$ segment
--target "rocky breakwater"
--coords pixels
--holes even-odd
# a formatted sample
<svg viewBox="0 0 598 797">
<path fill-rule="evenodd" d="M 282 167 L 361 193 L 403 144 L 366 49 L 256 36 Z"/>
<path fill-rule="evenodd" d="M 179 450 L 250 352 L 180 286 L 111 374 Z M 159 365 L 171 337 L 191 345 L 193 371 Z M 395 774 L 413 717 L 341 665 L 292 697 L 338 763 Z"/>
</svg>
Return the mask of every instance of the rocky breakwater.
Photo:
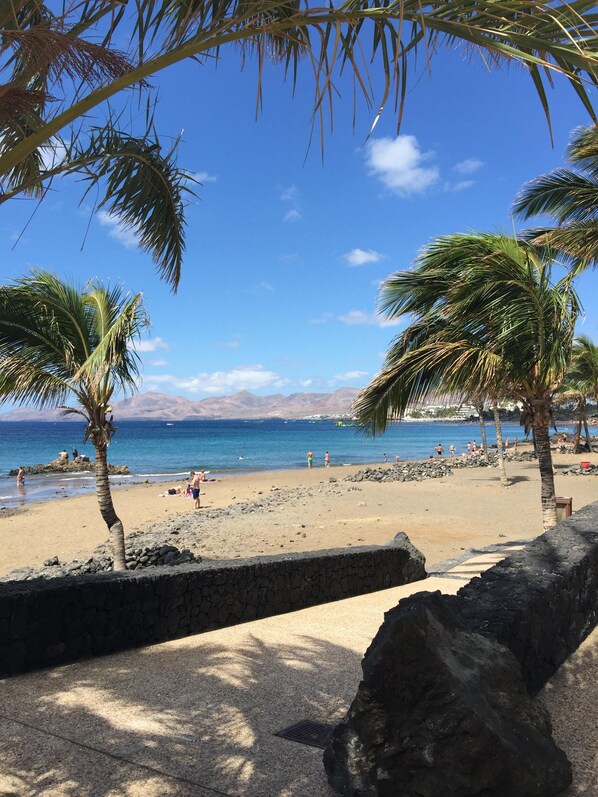
<svg viewBox="0 0 598 797">
<path fill-rule="evenodd" d="M 62 474 L 83 473 L 91 473 L 95 472 L 95 462 L 90 460 L 72 461 L 65 461 L 55 460 L 46 464 L 38 464 L 30 466 L 24 466 L 23 469 L 26 475 Z M 128 467 L 124 465 L 112 465 L 108 464 L 108 473 L 111 475 L 128 475 L 129 471 Z M 17 476 L 18 469 L 9 470 L 9 476 Z"/>
<path fill-rule="evenodd" d="M 107 572 L 111 572 L 113 568 L 113 559 L 106 545 L 101 545 L 95 551 L 93 556 L 84 560 L 74 560 L 70 562 L 61 562 L 57 556 L 44 561 L 42 568 L 27 567 L 11 571 L 3 580 L 8 581 L 29 581 L 40 578 L 47 579 Z M 132 541 L 125 546 L 126 570 L 136 570 L 153 567 L 198 563 L 202 561 L 200 556 L 195 555 L 188 549 L 181 549 L 166 543 L 149 546 Z"/>
<path fill-rule="evenodd" d="M 366 481 L 383 482 L 398 482 L 421 481 L 434 478 L 440 478 L 452 475 L 453 469 L 493 467 L 497 466 L 497 456 L 495 452 L 490 452 L 488 461 L 482 456 L 474 456 L 458 458 L 439 458 L 435 460 L 413 461 L 395 464 L 389 467 L 368 468 L 346 477 L 343 481 L 360 482 Z"/>
</svg>

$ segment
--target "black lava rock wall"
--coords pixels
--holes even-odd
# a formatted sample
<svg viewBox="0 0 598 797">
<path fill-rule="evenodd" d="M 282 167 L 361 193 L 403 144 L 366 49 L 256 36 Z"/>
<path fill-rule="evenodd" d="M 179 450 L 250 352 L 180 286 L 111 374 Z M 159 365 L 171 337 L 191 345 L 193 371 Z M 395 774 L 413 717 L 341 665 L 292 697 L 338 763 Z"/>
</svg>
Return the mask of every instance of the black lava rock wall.
<svg viewBox="0 0 598 797">
<path fill-rule="evenodd" d="M 400 585 L 425 578 L 424 558 L 403 533 L 387 545 L 262 557 L 234 562 L 214 562 L 148 570 L 0 584 L 0 675 L 9 675 L 134 647 L 147 645 Z"/>
</svg>

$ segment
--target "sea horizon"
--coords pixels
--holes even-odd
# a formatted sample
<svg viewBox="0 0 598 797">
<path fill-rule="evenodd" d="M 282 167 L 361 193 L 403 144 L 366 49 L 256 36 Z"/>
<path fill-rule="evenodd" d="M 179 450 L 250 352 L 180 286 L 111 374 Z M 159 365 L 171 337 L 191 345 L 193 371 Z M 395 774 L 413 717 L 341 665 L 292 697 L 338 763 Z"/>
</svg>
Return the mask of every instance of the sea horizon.
<svg viewBox="0 0 598 797">
<path fill-rule="evenodd" d="M 300 469 L 306 467 L 308 450 L 314 453 L 314 467 L 324 467 L 324 455 L 328 450 L 332 465 L 372 465 L 399 460 L 417 460 L 436 456 L 435 446 L 441 442 L 448 457 L 450 444 L 455 445 L 457 457 L 465 453 L 468 440 L 481 443 L 479 422 L 437 420 L 392 422 L 385 434 L 374 438 L 365 436 L 362 430 L 350 425 L 339 426 L 334 420 L 304 420 L 258 419 L 245 420 L 158 421 L 154 420 L 124 421 L 117 423 L 117 431 L 108 450 L 108 459 L 111 464 L 128 466 L 129 476 L 111 476 L 111 485 L 118 487 L 140 482 L 184 481 L 190 470 L 205 470 L 214 479 L 243 473 Z M 14 477 L 7 476 L 11 469 L 48 463 L 56 459 L 61 449 L 66 449 L 70 456 L 74 447 L 91 460 L 95 459 L 93 445 L 83 442 L 84 425 L 71 421 L 8 421 L 0 424 L 0 506 L 8 509 L 61 496 L 75 495 L 95 489 L 94 473 L 74 473 L 27 476 L 24 489 L 18 490 Z M 517 424 L 504 423 L 503 437 L 524 439 L 523 429 Z M 486 423 L 489 446 L 496 443 L 494 424 Z M 565 431 L 570 424 L 563 424 L 560 429 Z"/>
</svg>

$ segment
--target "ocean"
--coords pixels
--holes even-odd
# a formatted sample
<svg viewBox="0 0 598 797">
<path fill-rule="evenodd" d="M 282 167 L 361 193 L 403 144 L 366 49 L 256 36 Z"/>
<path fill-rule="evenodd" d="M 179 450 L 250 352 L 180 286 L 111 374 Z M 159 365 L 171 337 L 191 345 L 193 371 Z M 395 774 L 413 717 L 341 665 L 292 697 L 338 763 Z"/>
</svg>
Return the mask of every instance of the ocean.
<svg viewBox="0 0 598 797">
<path fill-rule="evenodd" d="M 207 420 L 168 423 L 164 421 L 124 421 L 119 424 L 108 453 L 109 463 L 128 466 L 131 476 L 110 477 L 115 487 L 148 479 L 152 481 L 182 480 L 190 469 L 210 471 L 210 477 L 218 478 L 244 472 L 306 468 L 306 454 L 310 450 L 314 453 L 314 467 L 323 466 L 325 451 L 329 452 L 332 465 L 379 463 L 396 459 L 421 459 L 429 457 L 438 443 L 443 443 L 446 456 L 452 442 L 458 455 L 464 452 L 468 441 L 480 440 L 480 428 L 478 423 L 409 422 L 390 424 L 385 435 L 371 439 L 351 425 L 339 426 L 333 421 L 281 420 Z M 83 425 L 74 421 L 55 422 L 0 422 L 0 506 L 9 508 L 62 495 L 71 495 L 95 488 L 94 477 L 89 475 L 28 476 L 24 488 L 17 489 L 14 477 L 8 477 L 8 472 L 17 467 L 51 462 L 64 447 L 70 454 L 73 447 L 94 460 L 94 451 L 91 443 L 83 444 Z M 524 438 L 521 427 L 515 424 L 504 424 L 503 436 Z M 488 444 L 495 443 L 494 426 L 487 423 Z"/>
</svg>

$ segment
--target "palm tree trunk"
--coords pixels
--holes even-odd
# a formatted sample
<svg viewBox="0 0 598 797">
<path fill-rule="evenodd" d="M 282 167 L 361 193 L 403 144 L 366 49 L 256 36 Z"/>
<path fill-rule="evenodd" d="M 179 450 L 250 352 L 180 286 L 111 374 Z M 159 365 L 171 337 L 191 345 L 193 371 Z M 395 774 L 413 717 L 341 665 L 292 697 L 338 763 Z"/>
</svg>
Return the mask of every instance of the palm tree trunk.
<svg viewBox="0 0 598 797">
<path fill-rule="evenodd" d="M 487 463 L 489 461 L 485 423 L 483 415 L 483 403 L 479 403 L 476 407 L 477 412 L 478 411 L 480 423 L 481 431 L 482 448 L 484 453 L 484 457 Z"/>
<path fill-rule="evenodd" d="M 582 424 L 582 411 L 580 405 L 578 404 L 577 408 L 578 417 L 577 424 L 574 436 L 573 447 L 573 453 L 575 454 L 579 452 L 579 446 L 581 434 Z"/>
<path fill-rule="evenodd" d="M 550 420 L 550 408 L 546 400 L 538 400 L 533 403 L 534 414 L 533 418 L 537 455 L 541 481 L 541 497 L 543 526 L 545 532 L 557 525 L 557 520 L 553 466 L 550 444 L 549 424 Z"/>
<path fill-rule="evenodd" d="M 96 490 L 101 515 L 109 530 L 112 542 L 114 563 L 114 570 L 125 570 L 124 526 L 116 514 L 112 500 L 108 476 L 107 452 L 105 444 L 96 444 L 96 460 L 95 464 Z"/>
<path fill-rule="evenodd" d="M 493 399 L 492 404 L 496 431 L 497 451 L 501 485 L 507 487 L 509 483 L 506 472 L 503 451 L 502 431 L 498 406 L 496 399 Z"/>
<path fill-rule="evenodd" d="M 589 431 L 588 422 L 584 412 L 584 416 L 583 420 L 587 447 L 588 452 L 592 452 L 591 443 L 591 437 Z"/>
</svg>

